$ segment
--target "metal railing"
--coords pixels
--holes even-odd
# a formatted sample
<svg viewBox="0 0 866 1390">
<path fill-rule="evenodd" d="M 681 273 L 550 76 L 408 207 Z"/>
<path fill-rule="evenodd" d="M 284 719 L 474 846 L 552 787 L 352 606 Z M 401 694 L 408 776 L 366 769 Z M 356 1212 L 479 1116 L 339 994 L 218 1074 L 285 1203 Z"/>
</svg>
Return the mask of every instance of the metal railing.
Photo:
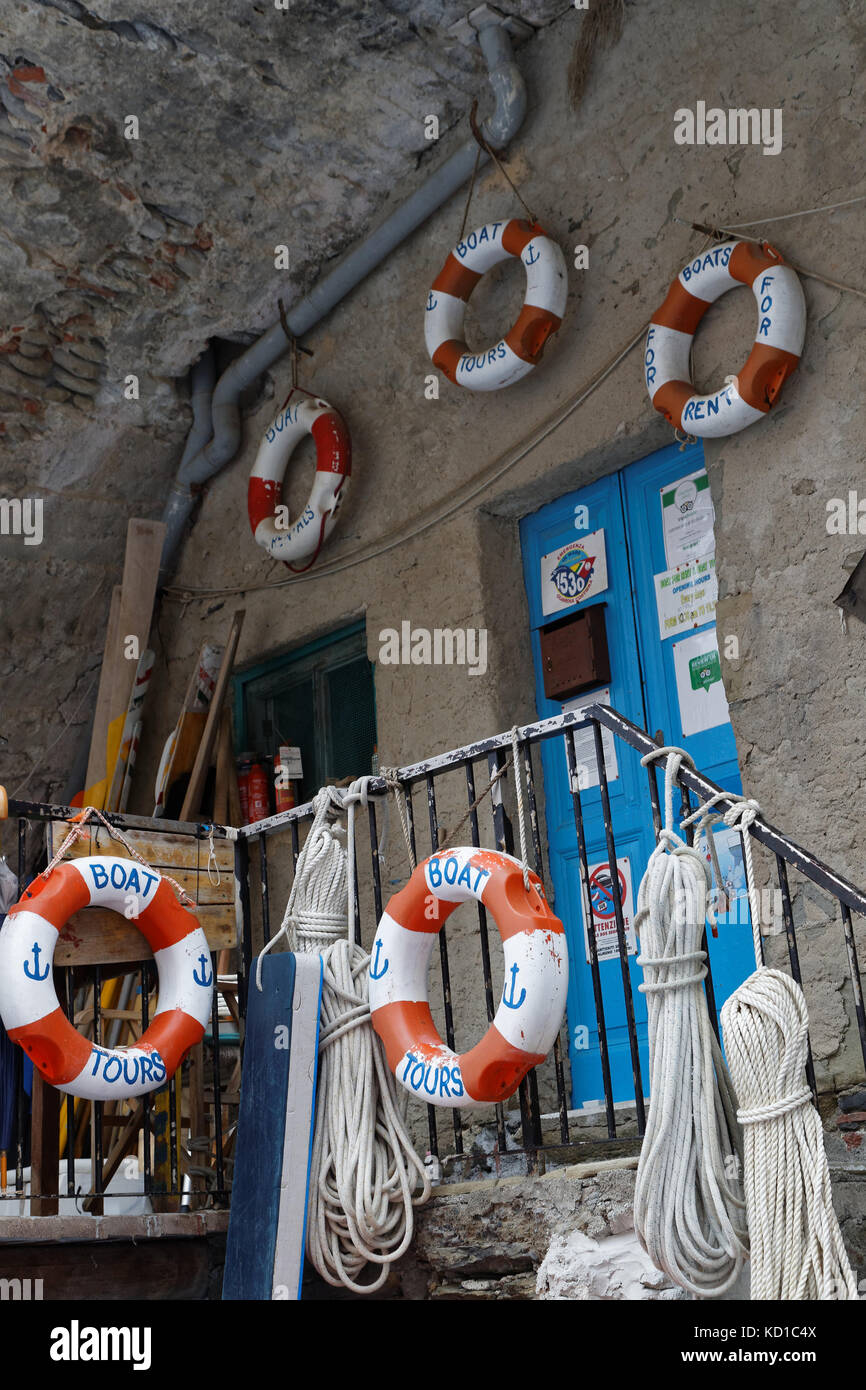
<svg viewBox="0 0 866 1390">
<path fill-rule="evenodd" d="M 580 877 L 587 902 L 590 876 L 585 803 L 582 799 L 575 734 L 591 731 L 607 862 L 617 864 L 617 828 L 612 811 L 602 730 L 610 734 L 637 759 L 655 750 L 657 744 L 642 730 L 607 706 L 593 705 L 517 729 L 519 767 L 526 793 L 531 865 L 545 884 L 549 878 L 534 754 L 541 743 L 558 743 L 569 788 Z M 397 771 L 413 854 L 419 859 L 441 848 L 439 804 L 443 780 L 450 777 L 449 794 L 462 784 L 467 837 L 475 847 L 482 843 L 479 813 L 491 812 L 485 843 L 512 854 L 515 843 L 503 793 L 509 781 L 512 734 L 508 731 L 415 763 Z M 866 894 L 759 816 L 746 831 L 771 854 L 781 897 L 783 927 L 791 975 L 803 984 L 788 870 L 793 870 L 834 899 L 841 922 L 863 1067 L 866 1078 L 866 1025 L 852 912 L 866 917 Z M 555 1093 L 554 1109 L 542 1112 L 537 1071 L 530 1071 L 518 1091 L 519 1123 L 516 1137 L 503 1104 L 495 1107 L 495 1157 L 522 1155 L 528 1172 L 538 1171 L 552 1154 L 579 1156 L 588 1141 L 580 1119 L 572 1109 L 561 1039 L 556 1041 L 545 1078 Z M 214 826 L 215 833 L 232 837 L 240 917 L 238 937 L 238 999 L 242 1045 L 247 988 L 254 957 L 254 925 L 250 886 L 251 868 L 258 880 L 261 940 L 271 936 L 269 840 L 287 831 L 293 872 L 300 852 L 302 829 L 312 821 L 315 806 L 309 803 L 235 830 Z M 623 1130 L 623 1106 L 615 1104 L 604 996 L 594 930 L 586 932 L 604 1097 L 600 1113 L 602 1143 L 644 1134 L 646 1095 L 635 1012 L 623 902 L 617 874 L 610 875 L 627 1040 L 633 1083 L 628 1129 Z M 226 1068 L 215 991 L 212 1021 L 212 1114 L 207 1159 L 214 1173 L 207 1200 L 218 1206 L 229 1202 L 231 1161 L 223 1121 Z M 392 784 L 376 776 L 369 781 L 369 870 L 356 875 L 356 940 L 378 923 L 387 899 L 379 850 L 379 810 Z M 32 1193 L 31 1211 L 51 1214 L 59 1196 L 80 1195 L 84 1209 L 97 1212 L 107 1186 L 103 1102 L 96 1102 L 86 1151 L 94 1176 L 87 1193 L 79 1192 L 72 1145 L 67 1145 L 65 1193 L 50 1186 Z M 183 1177 L 177 1162 L 176 1077 L 168 1085 L 168 1183 L 156 1185 L 150 1159 L 156 1101 L 153 1096 L 143 1098 L 144 1167 L 143 1193 L 155 1199 L 185 1200 Z M 20 1200 L 28 1155 L 45 1137 L 31 1130 L 28 1098 L 21 1082 L 22 1052 L 17 1048 L 17 1129 L 7 1199 Z M 464 1140 L 471 1112 L 426 1107 L 430 1154 L 468 1158 Z M 26 829 L 31 823 L 68 820 L 74 809 L 37 803 L 10 802 L 9 816 L 18 820 L 19 882 L 26 884 Z M 101 1035 L 99 992 L 104 975 L 99 966 L 59 968 L 58 996 L 70 1017 L 82 975 L 93 988 L 97 1041 Z M 476 905 L 482 994 L 487 1018 L 492 1021 L 496 1007 L 487 913 Z M 446 1041 L 455 1050 L 454 1008 L 447 928 L 437 933 Z M 106 818 L 118 828 L 168 831 L 207 842 L 209 825 L 176 823 L 112 814 Z M 682 817 L 694 810 L 693 795 L 703 801 L 721 791 L 711 780 L 684 765 L 677 777 Z M 135 967 L 145 1027 L 155 979 L 151 962 Z M 656 832 L 662 827 L 656 767 L 646 768 L 647 803 Z M 709 956 L 705 987 L 711 1021 L 718 1034 L 717 1005 Z M 68 1134 L 74 1133 L 75 1113 L 72 1097 L 64 1097 Z M 815 1095 L 816 1077 L 810 1049 L 807 1071 Z M 360 906 L 365 895 L 373 904 L 365 923 Z M 443 1122 L 453 1133 L 443 1139 Z M 40 1173 L 51 1168 L 42 1158 Z"/>
<path fill-rule="evenodd" d="M 214 988 L 210 1026 L 205 1036 L 203 1057 L 210 1085 L 203 1094 L 210 1107 L 207 1135 L 192 1135 L 179 1106 L 185 1080 L 189 1080 L 188 1062 L 161 1089 L 130 1103 L 127 1114 L 117 1114 L 117 1102 L 85 1102 L 55 1091 L 34 1070 L 31 1095 L 24 1084 L 24 1051 L 4 1036 L 5 1057 L 14 1059 L 14 1120 L 5 1187 L 0 1184 L 0 1203 L 29 1203 L 29 1215 L 57 1215 L 60 1198 L 75 1198 L 75 1210 L 102 1215 L 108 1186 L 126 1158 L 138 1153 L 141 1135 L 141 1187 L 112 1194 L 126 1199 L 139 1195 L 150 1200 L 143 1206 L 171 1211 L 199 1205 L 226 1206 L 229 1198 L 231 1134 L 225 1134 L 224 1111 L 230 1102 L 223 1099 L 228 1070 L 226 1053 L 238 1051 L 239 1043 L 225 1044 L 220 1028 L 219 989 Z M 54 984 L 62 1009 L 71 1020 L 81 1011 L 83 996 L 92 1015 L 92 1041 L 98 1046 L 104 1043 L 106 1027 L 120 1012 L 146 1030 L 158 981 L 155 961 L 146 959 L 126 964 L 55 965 Z M 10 800 L 7 818 L 17 822 L 17 873 L 20 893 L 46 865 L 45 835 L 28 852 L 28 829 L 68 821 L 81 811 L 59 805 Z M 209 835 L 235 838 L 236 831 L 215 824 L 176 822 L 105 812 L 104 819 L 119 830 L 178 835 L 201 843 L 195 865 L 206 880 Z M 100 997 L 105 981 L 119 976 L 132 977 L 126 993 L 133 1008 L 103 1010 Z M 8 1071 L 0 1074 L 0 1108 L 9 1101 Z M 65 1119 L 65 1155 L 60 1155 L 59 1120 Z M 211 952 L 211 969 L 217 982 L 218 952 Z M 90 1161 L 87 1182 L 81 1173 L 82 1160 Z M 243 1028 L 243 1004 L 240 1000 L 240 1036 Z M 4 1210 L 0 1208 L 0 1235 L 2 1239 Z M 30 1167 L 29 1186 L 25 1181 L 25 1168 Z M 195 1179 L 184 1175 L 193 1167 Z M 146 943 L 141 956 L 150 955 Z"/>
<path fill-rule="evenodd" d="M 591 729 L 608 864 L 617 864 L 616 829 L 613 822 L 602 729 L 640 757 L 657 749 L 656 743 L 642 730 L 608 706 L 594 705 L 517 728 L 517 747 L 527 795 L 532 863 L 543 883 L 548 879 L 540 830 L 539 805 L 533 749 L 546 740 L 560 740 L 570 791 L 580 874 L 585 900 L 589 902 L 589 857 L 574 733 Z M 415 858 L 440 850 L 437 788 L 447 773 L 464 778 L 470 843 L 480 846 L 477 786 L 503 772 L 513 743 L 509 731 L 421 761 L 397 770 Z M 788 871 L 791 867 L 833 897 L 840 911 L 865 1077 L 866 1073 L 866 1022 L 851 912 L 866 916 L 866 894 L 759 816 L 746 832 L 769 850 L 775 862 L 790 971 L 799 984 L 802 980 Z M 503 1105 L 496 1106 L 496 1143 L 499 1154 L 524 1154 L 528 1171 L 536 1171 L 549 1150 L 580 1152 L 585 1143 L 570 1107 L 561 1042 L 557 1039 L 552 1056 L 556 1093 L 556 1131 L 545 1136 L 536 1071 L 531 1071 L 519 1087 L 520 1142 L 509 1142 Z M 249 965 L 252 937 L 248 876 L 250 845 L 257 842 L 264 940 L 270 936 L 268 840 L 277 831 L 289 829 L 293 866 L 298 862 L 301 828 L 312 820 L 315 808 L 311 802 L 242 828 L 238 845 L 238 865 L 242 876 L 245 958 Z M 612 873 L 611 884 L 626 1028 L 634 1089 L 633 1110 L 638 1138 L 645 1130 L 646 1093 L 641 1064 L 622 897 L 617 873 Z M 612 1082 L 604 999 L 594 930 L 586 932 L 604 1092 L 604 1127 L 608 1141 L 621 1138 Z M 722 789 L 698 772 L 682 765 L 677 779 L 683 818 L 693 810 L 692 793 L 704 802 Z M 384 907 L 376 803 L 368 802 L 370 853 L 369 875 L 377 921 Z M 447 929 L 443 927 L 438 936 L 446 1042 L 456 1048 Z M 487 916 L 482 905 L 477 905 L 483 991 L 488 1021 L 494 1019 L 495 1007 Z M 500 786 L 491 795 L 493 836 L 496 848 L 513 854 L 514 841 Z M 662 825 L 656 766 L 646 767 L 648 804 L 656 834 Z M 427 1105 L 430 1153 L 441 1156 L 441 1112 Z M 464 1155 L 465 1112 L 451 1111 L 454 1154 Z M 705 986 L 711 1023 L 718 1036 L 718 1012 L 708 952 Z M 369 795 L 387 794 L 390 783 L 376 776 L 369 782 Z M 362 924 L 356 872 L 356 939 L 361 942 Z M 816 1095 L 815 1072 L 810 1048 L 807 1068 L 809 1084 Z M 419 813 L 412 798 L 414 790 L 424 791 L 424 809 Z M 688 827 L 685 838 L 692 844 L 694 832 Z M 719 803 L 723 812 L 735 797 Z M 423 835 L 417 820 L 427 819 Z"/>
</svg>

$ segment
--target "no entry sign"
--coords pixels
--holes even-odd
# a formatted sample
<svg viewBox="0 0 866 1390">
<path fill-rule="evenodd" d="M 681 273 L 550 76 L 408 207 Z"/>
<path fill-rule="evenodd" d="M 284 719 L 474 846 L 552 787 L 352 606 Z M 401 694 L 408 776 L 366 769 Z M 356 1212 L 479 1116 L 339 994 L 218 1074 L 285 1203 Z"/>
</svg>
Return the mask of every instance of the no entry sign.
<svg viewBox="0 0 866 1390">
<path fill-rule="evenodd" d="M 609 861 L 589 863 L 589 890 L 598 961 L 619 957 L 616 923 L 613 878 Z M 637 946 L 634 928 L 634 912 L 631 868 L 628 856 L 617 859 L 617 878 L 622 909 L 628 953 L 636 954 Z M 590 961 L 589 942 L 586 926 L 589 914 L 584 903 L 584 923 L 586 959 Z"/>
</svg>

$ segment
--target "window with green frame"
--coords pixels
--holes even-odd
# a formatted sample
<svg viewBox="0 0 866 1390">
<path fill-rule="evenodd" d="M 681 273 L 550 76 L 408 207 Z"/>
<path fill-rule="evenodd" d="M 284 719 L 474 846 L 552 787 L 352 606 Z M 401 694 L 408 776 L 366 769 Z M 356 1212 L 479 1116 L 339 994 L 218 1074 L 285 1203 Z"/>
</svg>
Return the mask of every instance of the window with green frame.
<svg viewBox="0 0 866 1390">
<path fill-rule="evenodd" d="M 365 621 L 361 621 L 235 675 L 235 727 L 240 751 L 253 751 L 269 761 L 269 779 L 280 744 L 301 747 L 304 778 L 296 788 L 302 800 L 307 800 L 325 783 L 371 773 L 376 749 L 376 727 L 373 664 L 367 659 Z"/>
</svg>

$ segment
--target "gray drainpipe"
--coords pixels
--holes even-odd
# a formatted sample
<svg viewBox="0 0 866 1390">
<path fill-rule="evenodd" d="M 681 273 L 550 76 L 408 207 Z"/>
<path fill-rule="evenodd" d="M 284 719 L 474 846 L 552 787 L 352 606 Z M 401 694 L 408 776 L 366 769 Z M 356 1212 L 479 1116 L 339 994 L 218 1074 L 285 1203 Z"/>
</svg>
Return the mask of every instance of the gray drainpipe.
<svg viewBox="0 0 866 1390">
<path fill-rule="evenodd" d="M 212 400 L 213 437 L 205 444 L 195 421 L 162 515 L 167 527 L 159 583 L 166 584 L 172 573 L 195 498 L 192 488 L 210 480 L 235 457 L 241 442 L 239 395 L 286 352 L 289 346 L 282 324 L 278 321 L 226 369 L 216 386 Z M 471 177 L 479 148 L 472 138 L 430 175 L 429 179 L 286 314 L 290 334 L 299 338 L 316 325 L 397 247 Z M 513 56 L 507 29 L 495 19 L 478 29 L 478 40 L 488 66 L 488 79 L 495 98 L 495 111 L 481 129 L 486 141 L 495 149 L 506 146 L 522 126 L 527 104 L 525 83 Z M 488 161 L 487 153 L 481 151 L 479 167 Z"/>
</svg>

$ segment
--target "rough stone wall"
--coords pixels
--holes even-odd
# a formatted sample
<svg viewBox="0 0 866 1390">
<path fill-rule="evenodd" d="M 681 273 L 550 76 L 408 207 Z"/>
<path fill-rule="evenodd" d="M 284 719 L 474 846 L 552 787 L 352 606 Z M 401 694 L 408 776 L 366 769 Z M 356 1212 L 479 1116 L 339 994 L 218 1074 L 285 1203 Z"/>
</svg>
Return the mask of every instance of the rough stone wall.
<svg viewBox="0 0 866 1390">
<path fill-rule="evenodd" d="M 282 11 L 269 0 L 243 6 L 221 0 L 195 11 L 172 0 L 83 4 L 81 0 L 25 0 L 0 14 L 0 495 L 43 498 L 45 540 L 27 547 L 21 537 L 0 535 L 0 671 L 1 781 L 24 797 L 60 797 L 94 702 L 112 585 L 120 581 L 127 518 L 159 516 L 189 426 L 185 373 L 211 339 L 248 342 L 276 318 L 278 295 L 290 304 L 314 284 L 327 264 L 361 238 L 399 187 L 438 155 L 424 135 L 423 115 L 437 113 L 443 135 L 464 119 L 472 94 L 485 88 L 482 55 L 449 31 L 466 10 L 460 0 L 341 3 L 295 0 Z M 564 1 L 535 0 L 524 7 L 527 21 L 543 25 Z M 276 247 L 289 247 L 289 269 L 274 270 Z"/>
</svg>

